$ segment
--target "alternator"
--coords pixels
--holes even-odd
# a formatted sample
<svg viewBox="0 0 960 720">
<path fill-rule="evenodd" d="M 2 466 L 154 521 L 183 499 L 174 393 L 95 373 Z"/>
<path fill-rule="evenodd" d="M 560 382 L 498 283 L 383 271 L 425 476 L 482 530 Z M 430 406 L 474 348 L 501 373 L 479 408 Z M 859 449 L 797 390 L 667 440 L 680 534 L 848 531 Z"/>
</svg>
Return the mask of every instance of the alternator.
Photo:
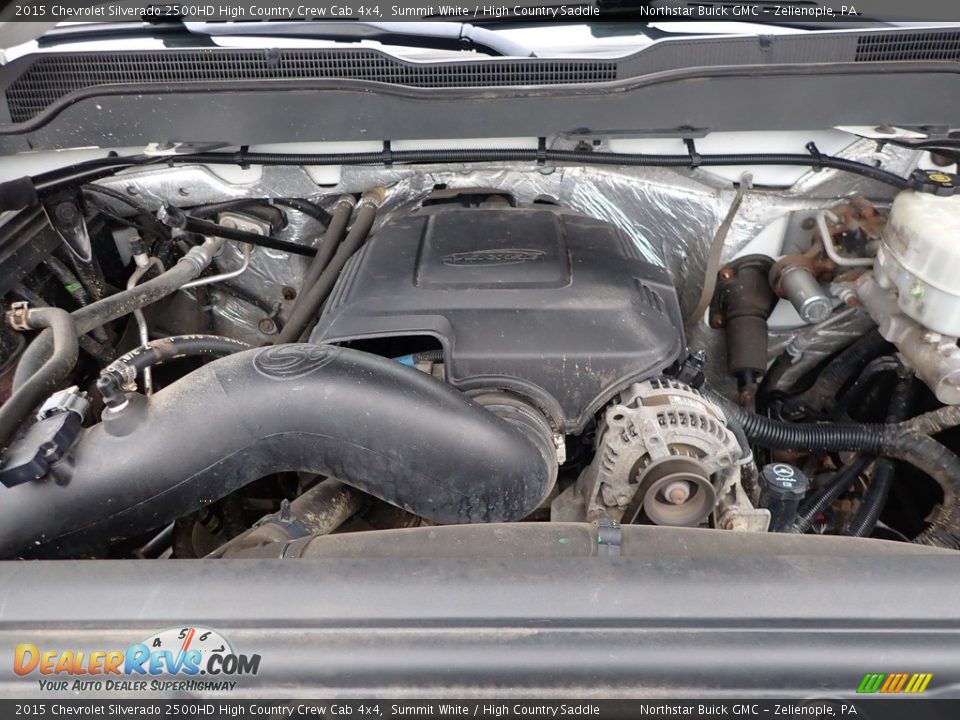
<svg viewBox="0 0 960 720">
<path fill-rule="evenodd" d="M 646 519 L 656 524 L 676 526 L 696 526 L 705 521 L 731 483 L 739 481 L 739 459 L 741 451 L 734 434 L 726 427 L 722 411 L 694 389 L 673 380 L 659 379 L 632 385 L 621 393 L 620 401 L 608 408 L 598 428 L 596 454 L 577 482 L 577 503 L 589 522 L 604 518 L 630 523 Z M 554 504 L 555 515 L 569 515 L 573 498 L 560 496 Z"/>
</svg>

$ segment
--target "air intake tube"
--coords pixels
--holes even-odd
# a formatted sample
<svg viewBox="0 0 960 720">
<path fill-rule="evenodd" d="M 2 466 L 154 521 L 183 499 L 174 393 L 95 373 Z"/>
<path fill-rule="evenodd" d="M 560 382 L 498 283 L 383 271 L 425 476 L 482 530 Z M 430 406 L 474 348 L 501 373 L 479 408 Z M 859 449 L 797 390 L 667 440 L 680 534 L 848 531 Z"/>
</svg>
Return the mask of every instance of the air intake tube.
<svg viewBox="0 0 960 720">
<path fill-rule="evenodd" d="M 550 437 L 527 424 L 512 424 L 428 375 L 374 355 L 331 346 L 292 344 L 245 351 L 210 363 L 149 398 L 129 393 L 126 403 L 105 412 L 102 423 L 83 431 L 57 474 L 58 481 L 46 479 L 0 489 L 0 557 L 51 557 L 92 553 L 109 542 L 140 534 L 217 500 L 260 477 L 282 471 L 302 471 L 335 476 L 343 482 L 438 523 L 502 522 L 521 519 L 535 509 L 550 490 L 556 475 L 556 455 Z"/>
</svg>

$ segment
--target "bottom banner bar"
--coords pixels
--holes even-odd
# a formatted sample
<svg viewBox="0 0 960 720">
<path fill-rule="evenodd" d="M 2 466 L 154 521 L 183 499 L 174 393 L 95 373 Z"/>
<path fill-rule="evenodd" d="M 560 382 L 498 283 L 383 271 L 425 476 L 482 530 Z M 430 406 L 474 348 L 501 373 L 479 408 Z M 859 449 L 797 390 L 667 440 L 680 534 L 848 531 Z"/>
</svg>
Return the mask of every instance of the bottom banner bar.
<svg viewBox="0 0 960 720">
<path fill-rule="evenodd" d="M 767 717 L 774 718 L 855 718 L 859 720 L 901 720 L 907 712 L 911 720 L 945 720 L 960 717 L 960 699 L 912 700 L 894 698 L 872 699 L 851 698 L 842 700 L 765 701 L 611 700 L 560 701 L 538 700 L 310 700 L 205 700 L 201 701 L 119 700 L 49 700 L 27 701 L 0 700 L 0 718 L 27 717 L 36 719 L 72 717 L 98 717 L 207 718 L 212 720 L 243 717 L 278 719 L 321 718 L 419 718 L 427 720 L 463 717 L 484 718 L 587 718 L 618 719 L 687 717 L 692 718 Z"/>
</svg>

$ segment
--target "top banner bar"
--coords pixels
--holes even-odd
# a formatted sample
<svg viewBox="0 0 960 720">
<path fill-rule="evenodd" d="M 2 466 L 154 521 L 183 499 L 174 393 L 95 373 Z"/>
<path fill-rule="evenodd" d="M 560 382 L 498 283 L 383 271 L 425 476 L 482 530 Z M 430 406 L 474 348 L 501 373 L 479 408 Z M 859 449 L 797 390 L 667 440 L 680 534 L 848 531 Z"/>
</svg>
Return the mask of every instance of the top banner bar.
<svg viewBox="0 0 960 720">
<path fill-rule="evenodd" d="M 11 22 L 106 22 L 240 21 L 349 20 L 404 22 L 443 21 L 477 22 L 496 21 L 550 22 L 571 21 L 577 22 L 620 19 L 646 22 L 703 21 L 744 22 L 807 26 L 816 25 L 933 22 L 960 22 L 960 4 L 933 0 L 915 0 L 909 4 L 899 0 L 845 0 L 841 2 L 813 0 L 770 2 L 643 0 L 585 0 L 581 2 L 559 2 L 552 0 L 211 0 L 192 0 L 181 3 L 159 3 L 148 0 L 120 0 L 113 2 L 98 0 L 15 0 L 0 11 L 0 20 Z"/>
</svg>

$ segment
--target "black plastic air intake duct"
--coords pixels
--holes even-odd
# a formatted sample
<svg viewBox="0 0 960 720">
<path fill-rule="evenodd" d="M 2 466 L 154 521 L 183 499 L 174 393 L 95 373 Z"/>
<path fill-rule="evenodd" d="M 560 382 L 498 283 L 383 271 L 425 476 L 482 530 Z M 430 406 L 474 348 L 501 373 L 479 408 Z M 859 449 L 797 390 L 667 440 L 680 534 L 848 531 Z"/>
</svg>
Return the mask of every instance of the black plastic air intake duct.
<svg viewBox="0 0 960 720">
<path fill-rule="evenodd" d="M 534 510 L 549 491 L 556 475 L 556 456 L 549 435 L 530 423 L 513 424 L 476 404 L 466 396 L 426 374 L 374 355 L 332 346 L 293 344 L 246 351 L 210 363 L 149 398 L 132 393 L 126 406 L 106 411 L 102 423 L 84 431 L 74 447 L 71 467 L 56 473 L 65 483 L 40 480 L 0 490 L 0 557 L 77 555 L 91 552 L 106 543 L 146 532 L 219 499 L 258 478 L 281 471 L 304 471 L 328 475 L 438 523 L 496 522 L 518 520 Z"/>
</svg>

